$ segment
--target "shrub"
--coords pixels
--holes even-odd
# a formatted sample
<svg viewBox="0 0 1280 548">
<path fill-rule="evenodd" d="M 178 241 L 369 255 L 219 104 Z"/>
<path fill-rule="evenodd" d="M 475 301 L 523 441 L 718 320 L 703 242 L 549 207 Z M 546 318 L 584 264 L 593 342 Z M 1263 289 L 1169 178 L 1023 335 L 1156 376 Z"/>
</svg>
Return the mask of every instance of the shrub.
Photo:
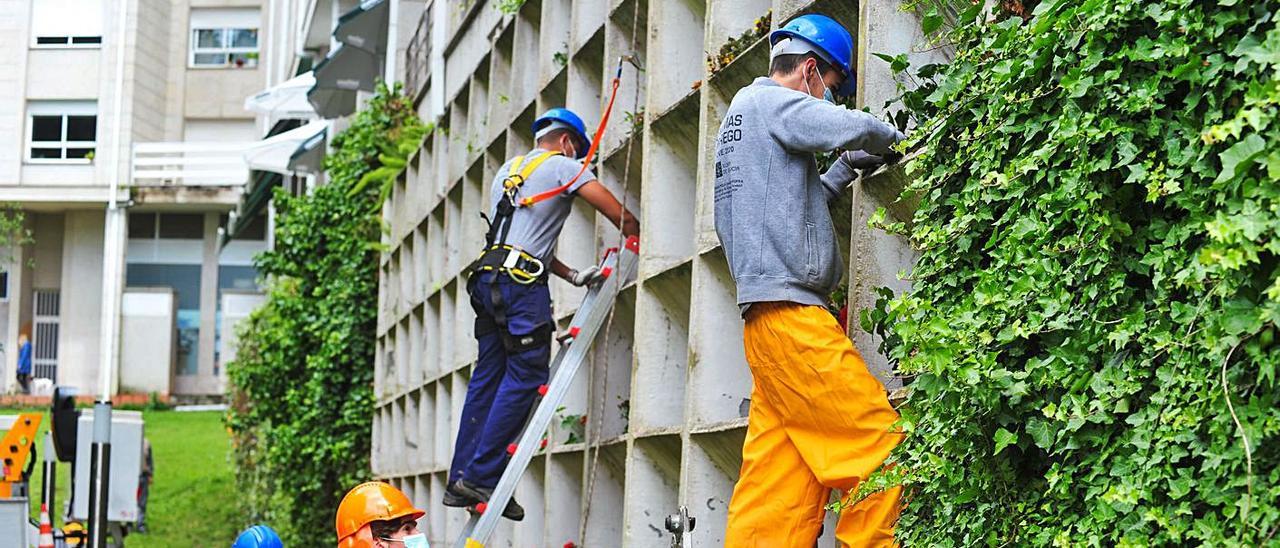
<svg viewBox="0 0 1280 548">
<path fill-rule="evenodd" d="M 382 231 L 378 208 L 399 170 L 387 166 L 404 164 L 405 151 L 414 150 L 426 131 L 407 98 L 382 86 L 364 109 L 354 116 L 349 128 L 335 137 L 324 165 L 330 180 L 307 196 L 293 197 L 278 189 L 275 199 L 278 216 L 273 249 L 255 258 L 256 266 L 268 281 L 268 299 L 241 326 L 237 359 L 228 366 L 231 406 L 226 421 L 233 435 L 241 506 L 247 522 L 269 522 L 290 546 L 320 546 L 334 543 L 334 517 L 337 505 L 347 489 L 368 478 L 373 402 L 372 386 L 376 320 L 378 242 Z"/>
<path fill-rule="evenodd" d="M 921 122 L 913 137 L 924 153 L 908 167 L 917 175 L 909 190 L 924 199 L 911 225 L 896 225 L 921 252 L 911 294 L 885 300 L 863 323 L 886 334 L 884 350 L 914 382 L 902 416 L 909 435 L 892 458 L 913 491 L 897 533 L 906 545 L 1260 545 L 1277 542 L 1280 517 L 1280 394 L 1275 379 L 1280 352 L 1274 342 L 1280 309 L 1280 125 L 1274 120 L 1280 98 L 1280 29 L 1277 2 L 1047 0 L 1042 2 L 1001 2 L 1002 10 L 989 18 L 982 1 L 957 16 L 955 28 L 943 29 L 938 8 L 925 5 L 927 26 L 957 47 L 951 65 L 921 67 L 916 75 L 928 84 L 903 98 Z"/>
</svg>

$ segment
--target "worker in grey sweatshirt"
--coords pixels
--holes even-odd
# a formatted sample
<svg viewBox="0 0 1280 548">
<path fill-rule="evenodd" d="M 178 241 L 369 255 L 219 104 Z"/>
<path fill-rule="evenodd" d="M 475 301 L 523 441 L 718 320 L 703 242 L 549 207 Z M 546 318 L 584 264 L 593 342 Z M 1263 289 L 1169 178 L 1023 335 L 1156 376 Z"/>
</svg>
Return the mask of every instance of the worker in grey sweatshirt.
<svg viewBox="0 0 1280 548">
<path fill-rule="evenodd" d="M 852 37 L 842 25 L 824 15 L 800 15 L 770 35 L 771 73 L 737 92 L 720 126 L 715 156 L 715 226 L 737 286 L 737 302 L 743 311 L 745 348 L 754 383 L 741 472 L 730 505 L 726 546 L 812 546 L 819 534 L 831 488 L 850 496 L 901 440 L 901 434 L 891 431 L 898 416 L 889 404 L 882 384 L 870 374 L 856 349 L 824 305 L 842 277 L 843 268 L 827 203 L 852 181 L 856 169 L 869 167 L 903 137 L 895 128 L 866 113 L 834 104 L 832 96 L 853 93 Z M 836 531 L 837 540 L 852 546 L 892 546 L 893 528 L 900 510 L 900 486 L 873 495 L 842 511 Z M 826 173 L 818 174 L 814 152 L 846 150 Z"/>
</svg>

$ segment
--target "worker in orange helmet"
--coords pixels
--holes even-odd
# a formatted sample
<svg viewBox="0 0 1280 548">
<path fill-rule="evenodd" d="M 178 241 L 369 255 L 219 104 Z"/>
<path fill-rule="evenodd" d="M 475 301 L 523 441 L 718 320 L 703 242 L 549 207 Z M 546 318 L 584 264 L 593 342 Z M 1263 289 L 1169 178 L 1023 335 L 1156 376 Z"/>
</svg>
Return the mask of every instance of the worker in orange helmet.
<svg viewBox="0 0 1280 548">
<path fill-rule="evenodd" d="M 374 481 L 360 484 L 349 491 L 340 502 L 336 517 L 336 530 L 339 548 L 430 548 L 425 535 L 418 529 L 417 520 L 426 513 L 415 507 L 405 494 L 390 484 Z"/>
</svg>

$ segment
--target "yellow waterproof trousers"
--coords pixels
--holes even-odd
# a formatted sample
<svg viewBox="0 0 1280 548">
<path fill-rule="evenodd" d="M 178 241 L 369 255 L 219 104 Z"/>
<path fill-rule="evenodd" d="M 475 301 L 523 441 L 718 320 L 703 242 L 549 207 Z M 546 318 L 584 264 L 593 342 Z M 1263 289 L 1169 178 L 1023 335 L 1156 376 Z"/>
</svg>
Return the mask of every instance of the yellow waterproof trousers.
<svg viewBox="0 0 1280 548">
<path fill-rule="evenodd" d="M 749 308 L 744 329 L 745 350 L 754 380 L 741 472 L 729 508 L 725 547 L 814 547 L 823 519 L 831 488 L 852 492 L 867 476 L 880 467 L 892 449 L 902 440 L 902 434 L 890 431 L 898 416 L 889 404 L 882 384 L 871 373 L 835 319 L 824 308 L 790 303 L 756 303 Z M 893 529 L 899 514 L 901 487 L 875 494 L 841 513 L 835 535 L 842 544 L 855 547 L 894 546 Z"/>
</svg>

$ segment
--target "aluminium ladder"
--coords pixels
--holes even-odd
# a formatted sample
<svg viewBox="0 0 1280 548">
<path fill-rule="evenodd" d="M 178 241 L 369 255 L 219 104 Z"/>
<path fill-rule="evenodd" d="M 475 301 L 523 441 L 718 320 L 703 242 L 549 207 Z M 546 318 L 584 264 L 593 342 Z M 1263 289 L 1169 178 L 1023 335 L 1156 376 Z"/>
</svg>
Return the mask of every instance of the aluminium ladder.
<svg viewBox="0 0 1280 548">
<path fill-rule="evenodd" d="M 622 250 L 609 249 L 600 263 L 603 279 L 591 286 L 571 321 L 567 336 L 550 365 L 553 376 L 541 401 L 532 415 L 518 441 L 509 450 L 512 456 L 489 500 L 472 513 L 461 534 L 454 544 L 455 548 L 483 548 L 497 526 L 503 512 L 513 495 L 517 484 L 525 472 L 535 452 L 540 449 L 540 440 L 553 420 L 555 411 L 565 397 L 576 374 L 586 360 L 593 340 L 603 326 L 623 285 L 635 272 L 638 260 L 639 244 L 637 237 L 629 237 Z"/>
</svg>

